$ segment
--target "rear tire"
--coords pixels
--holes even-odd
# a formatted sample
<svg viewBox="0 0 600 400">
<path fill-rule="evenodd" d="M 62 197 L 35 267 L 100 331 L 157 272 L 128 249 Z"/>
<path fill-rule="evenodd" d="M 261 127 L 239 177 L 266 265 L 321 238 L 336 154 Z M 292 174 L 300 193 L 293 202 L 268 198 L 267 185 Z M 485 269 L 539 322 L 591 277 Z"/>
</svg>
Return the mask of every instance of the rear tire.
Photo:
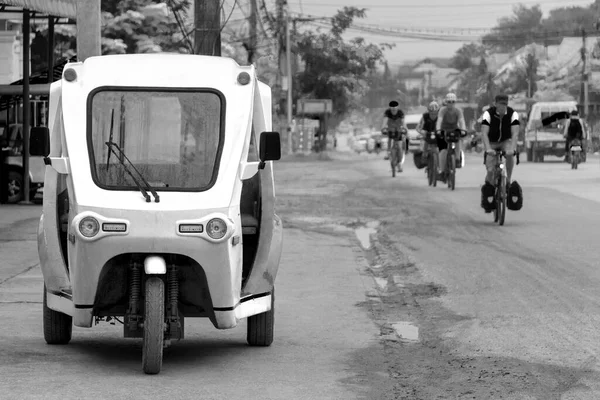
<svg viewBox="0 0 600 400">
<path fill-rule="evenodd" d="M 68 344 L 72 337 L 72 317 L 57 311 L 50 309 L 47 305 L 47 292 L 44 284 L 43 303 L 43 322 L 44 338 L 47 344 Z"/>
<path fill-rule="evenodd" d="M 162 366 L 165 320 L 165 312 L 164 283 L 162 279 L 158 277 L 153 276 L 146 279 L 144 321 L 143 324 L 143 345 L 142 364 L 144 373 L 149 374 L 158 374 Z"/>
<path fill-rule="evenodd" d="M 7 204 L 14 204 L 18 203 L 24 199 L 24 193 L 25 187 L 22 173 L 18 171 L 12 170 L 8 170 L 8 197 Z"/>
<path fill-rule="evenodd" d="M 271 310 L 266 312 L 248 317 L 247 326 L 247 343 L 251 346 L 261 346 L 266 347 L 272 344 L 274 337 L 274 307 L 275 301 L 274 286 L 271 293 Z"/>
</svg>

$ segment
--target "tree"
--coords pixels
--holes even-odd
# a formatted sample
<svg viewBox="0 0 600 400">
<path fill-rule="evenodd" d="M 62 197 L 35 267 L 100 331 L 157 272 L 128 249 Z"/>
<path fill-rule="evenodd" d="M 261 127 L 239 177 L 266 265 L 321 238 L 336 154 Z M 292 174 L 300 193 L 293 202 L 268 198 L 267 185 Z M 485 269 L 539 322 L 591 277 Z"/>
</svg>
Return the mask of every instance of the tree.
<svg viewBox="0 0 600 400">
<path fill-rule="evenodd" d="M 342 34 L 348 29 L 355 18 L 364 18 L 366 10 L 353 7 L 344 7 L 331 20 L 331 28 L 329 32 L 316 32 L 309 30 L 299 35 L 296 47 L 297 52 L 305 64 L 305 69 L 295 77 L 296 85 L 300 96 L 312 98 L 333 100 L 333 114 L 330 120 L 330 126 L 336 126 L 352 109 L 361 109 L 361 100 L 368 91 L 368 85 L 367 78 L 370 72 L 375 71 L 384 60 L 383 50 L 392 46 L 384 44 L 379 46 L 367 43 L 363 38 L 358 37 L 347 41 L 342 38 Z"/>
<path fill-rule="evenodd" d="M 460 71 L 464 71 L 474 66 L 473 60 L 482 57 L 485 53 L 485 47 L 476 43 L 468 43 L 459 48 L 453 57 L 450 66 Z"/>
<path fill-rule="evenodd" d="M 528 8 L 521 3 L 513 8 L 513 16 L 500 18 L 496 27 L 491 30 L 493 32 L 483 37 L 482 41 L 484 45 L 489 46 L 499 52 L 510 52 L 520 48 L 531 42 L 536 38 L 542 36 L 542 20 L 543 14 L 539 5 Z"/>
<path fill-rule="evenodd" d="M 183 32 L 183 22 L 190 6 L 190 0 L 170 0 L 167 4 L 160 0 L 103 0 L 101 4 L 102 16 L 102 54 L 148 53 L 155 52 L 175 52 L 186 53 L 191 52 Z M 71 58 L 75 54 L 76 44 L 76 27 L 60 25 L 55 28 L 55 46 L 56 52 L 59 57 Z M 40 33 L 47 36 L 47 29 Z"/>
</svg>

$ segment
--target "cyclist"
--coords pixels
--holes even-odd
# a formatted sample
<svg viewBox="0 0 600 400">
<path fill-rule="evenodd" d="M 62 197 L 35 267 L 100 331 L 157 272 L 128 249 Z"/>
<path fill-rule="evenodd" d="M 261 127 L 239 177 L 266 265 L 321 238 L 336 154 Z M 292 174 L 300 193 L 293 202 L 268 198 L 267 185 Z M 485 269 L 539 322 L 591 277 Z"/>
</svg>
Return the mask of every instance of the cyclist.
<svg viewBox="0 0 600 400">
<path fill-rule="evenodd" d="M 571 113 L 570 118 L 566 121 L 564 130 L 565 134 L 566 142 L 566 152 L 565 161 L 570 162 L 570 145 L 572 140 L 576 139 L 583 140 L 583 130 L 581 122 L 579 118 L 579 114 L 577 110 L 573 110 Z"/>
<path fill-rule="evenodd" d="M 391 156 L 392 140 L 396 141 L 400 141 L 400 152 L 399 156 L 401 161 L 403 159 L 404 145 L 402 139 L 401 129 L 405 127 L 404 115 L 403 111 L 399 109 L 399 104 L 396 100 L 389 103 L 389 108 L 385 111 L 382 126 L 382 133 L 387 131 L 388 141 L 388 156 Z M 398 171 L 402 173 L 402 166 L 399 162 Z"/>
<path fill-rule="evenodd" d="M 466 131 L 466 124 L 462 110 L 455 106 L 457 99 L 456 95 L 453 93 L 448 93 L 445 98 L 446 106 L 442 107 L 439 112 L 436 124 L 436 131 L 441 129 L 445 131 L 452 131 L 458 128 L 462 129 Z M 447 168 L 447 145 L 446 148 L 440 151 L 439 159 L 442 170 L 442 174 L 441 178 L 445 181 L 448 173 Z M 456 154 L 458 154 L 460 159 L 458 164 L 462 166 L 462 159 L 461 142 L 459 141 L 456 145 Z"/>
<path fill-rule="evenodd" d="M 482 187 L 481 207 L 487 212 L 492 212 L 495 206 L 494 202 L 489 200 L 494 196 L 495 188 L 493 179 L 496 160 L 495 151 L 501 148 L 506 154 L 507 186 L 510 189 L 511 178 L 514 165 L 514 157 L 513 155 L 516 150 L 518 137 L 520 128 L 519 114 L 508 106 L 508 96 L 504 94 L 500 94 L 495 97 L 495 105 L 491 107 L 483 114 L 481 131 L 486 157 L 485 163 L 487 171 L 485 183 Z"/>
<path fill-rule="evenodd" d="M 438 117 L 438 113 L 440 108 L 438 102 L 432 101 L 428 106 L 428 112 L 424 113 L 416 129 L 417 132 L 423 136 L 424 136 L 431 132 L 435 132 L 436 128 L 436 122 Z M 429 151 L 429 145 L 423 138 L 422 143 L 422 162 L 424 165 L 427 161 L 427 155 Z M 437 146 L 440 151 L 447 148 L 447 143 L 442 138 L 441 140 L 438 136 L 437 141 Z"/>
</svg>

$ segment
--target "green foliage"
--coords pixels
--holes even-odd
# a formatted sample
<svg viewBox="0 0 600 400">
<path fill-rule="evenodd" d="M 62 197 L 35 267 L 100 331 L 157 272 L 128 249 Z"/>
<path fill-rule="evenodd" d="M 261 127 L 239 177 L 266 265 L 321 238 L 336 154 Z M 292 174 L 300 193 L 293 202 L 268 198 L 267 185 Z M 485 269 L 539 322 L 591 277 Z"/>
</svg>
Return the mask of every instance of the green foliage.
<svg viewBox="0 0 600 400">
<path fill-rule="evenodd" d="M 543 13 L 539 5 L 528 8 L 521 3 L 513 8 L 513 16 L 500 18 L 497 26 L 493 28 L 493 32 L 483 37 L 482 41 L 484 45 L 489 46 L 500 52 L 509 52 L 518 49 L 531 42 L 534 38 L 542 35 L 542 21 Z"/>
<path fill-rule="evenodd" d="M 296 42 L 296 50 L 305 65 L 304 71 L 297 74 L 295 81 L 298 92 L 301 97 L 333 100 L 333 116 L 332 121 L 334 125 L 352 110 L 363 108 L 362 99 L 368 91 L 368 84 L 367 77 L 383 63 L 384 59 L 383 50 L 392 46 L 386 45 L 376 45 L 368 43 L 362 38 L 358 37 L 348 41 L 343 39 L 342 35 L 348 28 L 355 18 L 363 18 L 366 10 L 353 7 L 344 7 L 331 20 L 332 28 L 327 32 L 306 31 L 300 34 Z"/>
<path fill-rule="evenodd" d="M 191 49 L 186 44 L 178 22 L 174 17 L 174 12 L 178 12 L 183 20 L 190 7 L 190 0 L 166 0 L 166 3 L 160 0 L 102 0 L 101 6 L 102 14 L 102 54 L 148 53 L 159 52 L 171 52 L 188 53 Z M 76 26 L 56 26 L 55 47 L 59 57 L 72 57 L 76 50 Z M 48 34 L 44 30 L 43 34 Z"/>
<path fill-rule="evenodd" d="M 457 51 L 453 57 L 450 66 L 460 71 L 464 71 L 474 66 L 473 59 L 481 58 L 485 53 L 485 47 L 476 43 L 469 43 L 464 45 L 459 49 Z"/>
</svg>

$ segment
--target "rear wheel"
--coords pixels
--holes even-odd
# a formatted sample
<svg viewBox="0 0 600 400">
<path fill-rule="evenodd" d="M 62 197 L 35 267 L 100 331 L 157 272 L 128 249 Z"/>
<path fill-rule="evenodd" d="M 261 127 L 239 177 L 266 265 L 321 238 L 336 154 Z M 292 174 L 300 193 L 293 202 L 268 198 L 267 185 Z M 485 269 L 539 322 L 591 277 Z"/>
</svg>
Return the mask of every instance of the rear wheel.
<svg viewBox="0 0 600 400">
<path fill-rule="evenodd" d="M 143 346 L 142 363 L 143 369 L 146 374 L 156 374 L 160 372 L 162 365 L 165 322 L 164 289 L 164 282 L 158 277 L 153 276 L 147 279 L 145 293 L 145 306 L 143 328 Z"/>
<path fill-rule="evenodd" d="M 72 317 L 57 311 L 50 309 L 47 305 L 47 292 L 44 284 L 43 303 L 43 322 L 44 338 L 47 344 L 67 344 L 70 342 L 72 335 Z"/>
<path fill-rule="evenodd" d="M 437 185 L 438 176 L 439 162 L 438 154 L 439 153 L 435 152 L 433 154 L 433 169 L 432 176 L 433 186 L 436 187 Z"/>
<path fill-rule="evenodd" d="M 248 317 L 247 326 L 247 343 L 251 346 L 269 346 L 272 344 L 274 337 L 274 304 L 275 302 L 274 287 L 271 293 L 271 310 L 263 313 Z"/>
<path fill-rule="evenodd" d="M 20 202 L 23 198 L 24 189 L 24 185 L 23 174 L 18 171 L 10 170 L 8 173 L 8 198 L 7 202 L 10 204 L 14 204 Z"/>
<path fill-rule="evenodd" d="M 575 151 L 571 152 L 572 169 L 577 169 L 578 167 L 579 157 L 579 153 Z"/>
</svg>

